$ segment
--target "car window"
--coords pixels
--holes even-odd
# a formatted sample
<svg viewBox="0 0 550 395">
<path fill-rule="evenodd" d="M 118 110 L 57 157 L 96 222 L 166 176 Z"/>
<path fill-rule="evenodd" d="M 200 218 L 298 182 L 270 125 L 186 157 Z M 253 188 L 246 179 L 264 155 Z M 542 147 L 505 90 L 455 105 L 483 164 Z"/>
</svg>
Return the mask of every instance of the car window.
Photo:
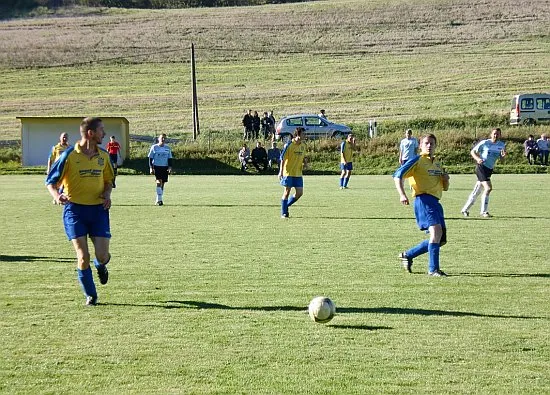
<svg viewBox="0 0 550 395">
<path fill-rule="evenodd" d="M 293 118 L 289 118 L 286 120 L 286 124 L 289 126 L 302 126 L 302 118 L 300 117 L 297 117 Z"/>
<path fill-rule="evenodd" d="M 536 105 L 537 109 L 550 109 L 550 98 L 540 98 L 536 100 Z"/>
<path fill-rule="evenodd" d="M 326 125 L 319 117 L 315 116 L 311 117 L 305 117 L 305 125 L 308 126 L 326 126 Z"/>
<path fill-rule="evenodd" d="M 531 98 L 526 98 L 521 100 L 521 109 L 524 110 L 533 110 L 534 108 L 534 100 Z"/>
</svg>

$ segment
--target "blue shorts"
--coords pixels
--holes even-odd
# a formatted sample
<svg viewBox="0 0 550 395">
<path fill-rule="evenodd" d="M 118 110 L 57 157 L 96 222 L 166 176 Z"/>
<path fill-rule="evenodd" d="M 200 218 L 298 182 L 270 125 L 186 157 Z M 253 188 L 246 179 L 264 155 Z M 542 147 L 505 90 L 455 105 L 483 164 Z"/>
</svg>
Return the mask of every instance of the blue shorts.
<svg viewBox="0 0 550 395">
<path fill-rule="evenodd" d="M 345 163 L 340 163 L 340 170 L 349 170 L 349 171 L 353 170 L 353 167 L 352 162 L 349 162 Z"/>
<path fill-rule="evenodd" d="M 66 234 L 69 240 L 72 240 L 83 236 L 111 238 L 109 218 L 109 211 L 104 209 L 102 205 L 84 205 L 73 203 L 69 203 L 64 206 L 63 213 L 63 221 Z"/>
<path fill-rule="evenodd" d="M 420 230 L 427 230 L 431 226 L 440 224 L 444 228 L 446 228 L 444 217 L 443 207 L 442 206 L 437 198 L 428 194 L 422 194 L 415 197 L 414 210 L 417 224 Z"/>
<path fill-rule="evenodd" d="M 303 177 L 298 177 L 286 176 L 288 177 L 283 177 L 280 182 L 281 185 L 288 188 L 293 188 L 291 187 L 298 188 L 303 188 Z"/>
</svg>

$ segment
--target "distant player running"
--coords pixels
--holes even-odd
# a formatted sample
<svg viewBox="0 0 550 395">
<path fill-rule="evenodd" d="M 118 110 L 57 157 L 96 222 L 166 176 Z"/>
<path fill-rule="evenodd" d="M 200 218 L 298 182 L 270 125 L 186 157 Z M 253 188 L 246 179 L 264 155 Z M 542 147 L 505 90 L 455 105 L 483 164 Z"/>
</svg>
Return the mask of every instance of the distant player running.
<svg viewBox="0 0 550 395">
<path fill-rule="evenodd" d="M 340 167 L 341 171 L 340 182 L 340 189 L 347 189 L 349 181 L 353 168 L 352 160 L 353 158 L 353 148 L 355 145 L 355 139 L 352 133 L 347 136 L 346 140 L 341 143 L 340 148 Z"/>
<path fill-rule="evenodd" d="M 501 136 L 501 131 L 498 127 L 491 131 L 490 139 L 483 140 L 474 146 L 470 153 L 477 164 L 475 171 L 478 180 L 475 185 L 473 190 L 461 211 L 465 217 L 469 217 L 469 211 L 475 202 L 483 186 L 483 192 L 481 200 L 481 204 L 480 215 L 486 218 L 491 217 L 488 210 L 489 202 L 489 196 L 492 190 L 491 177 L 496 161 L 506 156 L 505 143 L 499 140 Z"/>
<path fill-rule="evenodd" d="M 396 188 L 399 193 L 401 204 L 409 205 L 409 200 L 404 190 L 403 178 L 408 178 L 415 197 L 414 210 L 417 224 L 420 229 L 429 233 L 429 240 L 425 240 L 399 255 L 402 265 L 408 272 L 412 271 L 413 259 L 424 253 L 429 253 L 428 275 L 438 277 L 447 276 L 444 272 L 440 270 L 439 261 L 440 246 L 446 244 L 446 229 L 443 208 L 439 201 L 442 195 L 442 191 L 447 191 L 449 186 L 449 176 L 445 172 L 438 161 L 433 157 L 436 146 L 436 137 L 432 134 L 426 134 L 420 140 L 421 154 L 406 161 L 393 175 Z"/>
<path fill-rule="evenodd" d="M 281 204 L 281 218 L 289 218 L 289 207 L 297 201 L 303 194 L 303 181 L 302 170 L 305 163 L 305 148 L 301 140 L 304 129 L 299 126 L 294 132 L 292 140 L 285 145 L 281 154 L 279 177 L 280 183 L 284 188 Z M 292 187 L 295 189 L 295 194 L 289 198 Z"/>
<path fill-rule="evenodd" d="M 163 196 L 164 186 L 168 181 L 168 175 L 171 174 L 172 168 L 172 153 L 170 147 L 165 144 L 166 134 L 161 134 L 158 138 L 158 143 L 151 146 L 148 156 L 150 169 L 150 174 L 154 175 L 156 180 L 156 189 L 157 195 L 155 204 L 159 206 L 163 206 Z"/>
<path fill-rule="evenodd" d="M 54 162 L 58 160 L 64 151 L 65 152 L 70 146 L 68 143 L 68 133 L 61 133 L 59 137 L 59 143 L 53 146 L 50 151 L 50 155 L 48 158 L 46 174 L 49 174 L 51 168 Z M 59 194 L 63 192 L 63 185 L 60 185 L 58 190 Z M 53 199 L 52 203 L 57 204 L 56 199 Z"/>
</svg>

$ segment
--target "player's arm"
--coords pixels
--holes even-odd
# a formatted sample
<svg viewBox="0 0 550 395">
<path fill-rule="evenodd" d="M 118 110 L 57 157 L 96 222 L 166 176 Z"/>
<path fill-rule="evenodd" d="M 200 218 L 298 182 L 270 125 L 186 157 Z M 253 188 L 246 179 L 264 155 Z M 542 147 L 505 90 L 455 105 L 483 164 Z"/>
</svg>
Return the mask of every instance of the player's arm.
<svg viewBox="0 0 550 395">
<path fill-rule="evenodd" d="M 405 205 L 409 205 L 409 200 L 405 192 L 403 179 L 399 177 L 394 177 L 394 181 L 395 185 L 400 197 L 400 202 Z"/>
<path fill-rule="evenodd" d="M 154 165 L 153 158 L 151 157 L 148 158 L 149 162 L 150 174 L 154 174 Z"/>
<path fill-rule="evenodd" d="M 420 159 L 420 156 L 417 156 L 411 159 L 410 159 L 398 168 L 396 172 L 393 174 L 395 186 L 399 194 L 400 198 L 400 202 L 405 205 L 409 205 L 409 200 L 405 192 L 404 187 L 404 183 L 403 179 L 408 178 L 411 173 L 413 169 Z"/>
<path fill-rule="evenodd" d="M 478 143 L 470 152 L 470 154 L 475 161 L 476 163 L 481 165 L 484 161 L 483 160 L 479 154 L 478 149 L 479 149 L 479 145 Z"/>
<path fill-rule="evenodd" d="M 172 172 L 173 158 L 171 157 L 169 158 L 168 159 L 168 173 L 171 173 Z"/>
<path fill-rule="evenodd" d="M 450 183 L 450 179 L 449 174 L 444 171 L 442 175 L 441 174 L 442 187 L 443 191 L 448 191 Z"/>
</svg>

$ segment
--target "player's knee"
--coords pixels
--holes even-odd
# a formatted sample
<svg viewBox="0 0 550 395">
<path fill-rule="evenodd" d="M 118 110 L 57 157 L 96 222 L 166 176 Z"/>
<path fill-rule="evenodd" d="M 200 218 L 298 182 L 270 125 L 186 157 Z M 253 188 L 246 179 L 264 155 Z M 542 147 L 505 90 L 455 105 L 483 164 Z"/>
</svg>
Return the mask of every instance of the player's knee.
<svg viewBox="0 0 550 395">
<path fill-rule="evenodd" d="M 447 242 L 447 235 L 446 228 L 442 228 L 442 233 L 440 241 L 440 246 L 442 246 L 446 244 Z"/>
<path fill-rule="evenodd" d="M 106 251 L 97 251 L 96 254 L 96 259 L 102 264 L 107 264 L 110 258 L 110 254 Z"/>
</svg>

